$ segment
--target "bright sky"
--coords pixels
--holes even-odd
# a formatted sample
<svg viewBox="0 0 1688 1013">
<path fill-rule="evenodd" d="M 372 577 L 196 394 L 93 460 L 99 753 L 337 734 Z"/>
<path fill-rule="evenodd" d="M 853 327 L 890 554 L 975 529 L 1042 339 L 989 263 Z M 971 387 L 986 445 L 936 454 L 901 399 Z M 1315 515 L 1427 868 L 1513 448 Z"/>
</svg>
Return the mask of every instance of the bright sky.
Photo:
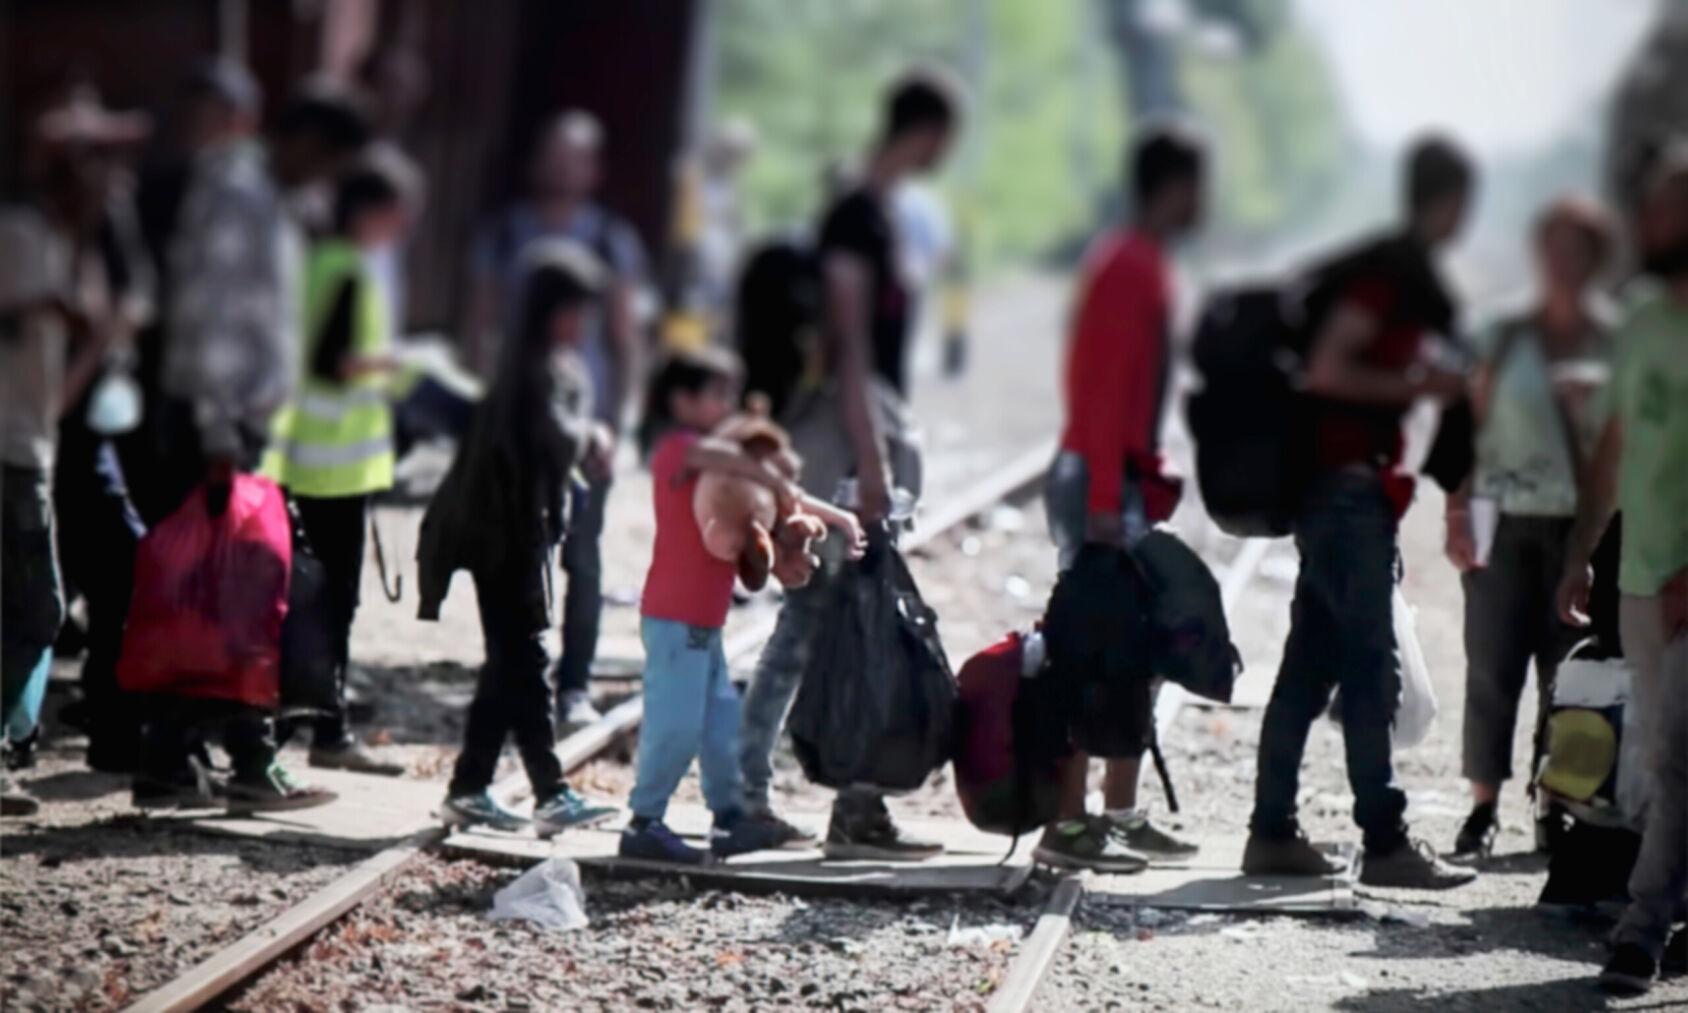
<svg viewBox="0 0 1688 1013">
<path fill-rule="evenodd" d="M 1528 151 L 1568 129 L 1590 125 L 1591 102 L 1600 96 L 1649 25 L 1656 0 L 1297 0 L 1301 15 L 1328 54 L 1346 105 L 1361 135 L 1383 147 L 1395 147 L 1429 126 L 1442 128 L 1487 155 Z"/>
</svg>

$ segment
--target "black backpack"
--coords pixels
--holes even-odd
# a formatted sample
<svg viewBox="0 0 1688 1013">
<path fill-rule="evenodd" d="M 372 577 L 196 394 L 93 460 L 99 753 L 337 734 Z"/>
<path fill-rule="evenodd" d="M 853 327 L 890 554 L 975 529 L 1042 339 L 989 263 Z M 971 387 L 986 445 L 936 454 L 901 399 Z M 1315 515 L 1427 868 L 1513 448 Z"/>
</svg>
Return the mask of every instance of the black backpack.
<svg viewBox="0 0 1688 1013">
<path fill-rule="evenodd" d="M 819 373 L 824 292 L 817 252 L 806 239 L 792 235 L 767 240 L 749 255 L 742 267 L 735 298 L 736 347 L 746 367 L 745 393 L 761 392 L 770 398 L 773 417 L 779 418 L 807 377 Z"/>
<path fill-rule="evenodd" d="M 1287 533 L 1313 465 L 1312 414 L 1299 389 L 1308 339 L 1302 298 L 1289 287 L 1251 286 L 1220 292 L 1204 304 L 1195 333 L 1193 356 L 1203 384 L 1187 404 L 1187 420 L 1195 444 L 1197 479 L 1206 510 L 1224 532 L 1239 537 L 1277 537 Z"/>
<path fill-rule="evenodd" d="M 1203 306 L 1195 332 L 1193 358 L 1202 378 L 1202 388 L 1188 399 L 1187 418 L 1196 449 L 1197 478 L 1206 510 L 1224 532 L 1239 537 L 1275 537 L 1287 535 L 1315 466 L 1315 427 L 1322 403 L 1303 392 L 1306 358 L 1313 335 L 1350 283 L 1364 272 L 1380 272 L 1396 279 L 1405 309 L 1429 327 L 1448 329 L 1453 307 L 1423 252 L 1402 236 L 1388 236 L 1361 244 L 1286 283 L 1241 286 L 1217 293 Z"/>
</svg>

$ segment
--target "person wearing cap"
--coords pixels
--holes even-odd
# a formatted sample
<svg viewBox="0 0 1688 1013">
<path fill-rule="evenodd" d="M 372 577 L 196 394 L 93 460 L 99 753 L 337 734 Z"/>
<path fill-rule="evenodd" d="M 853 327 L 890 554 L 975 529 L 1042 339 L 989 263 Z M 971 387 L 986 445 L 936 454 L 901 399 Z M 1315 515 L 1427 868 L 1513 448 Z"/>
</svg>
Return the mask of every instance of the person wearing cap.
<svg viewBox="0 0 1688 1013">
<path fill-rule="evenodd" d="M 523 249 L 516 325 L 503 347 L 490 391 L 478 409 L 472 430 L 424 514 L 417 553 L 421 619 L 436 620 L 455 572 L 467 569 L 474 580 L 486 652 L 442 814 L 448 824 L 517 829 L 529 823 L 496 802 L 488 793 L 505 739 L 513 735 L 536 800 L 532 824 L 543 835 L 603 820 L 615 811 L 584 799 L 566 783 L 555 751 L 555 696 L 544 639 L 550 623 L 552 553 L 563 540 L 582 467 L 605 468 L 609 444 L 593 421 L 593 387 L 579 352 L 592 313 L 606 286 L 606 271 L 586 246 L 568 239 L 540 239 Z"/>
<path fill-rule="evenodd" d="M 496 360 L 500 333 L 509 341 L 519 327 L 517 291 L 522 284 L 521 253 L 535 238 L 566 237 L 586 247 L 603 265 L 606 275 L 604 294 L 588 315 L 578 351 L 593 389 L 595 419 L 611 437 L 622 429 L 639 375 L 641 345 L 633 300 L 646 272 L 646 254 L 633 227 L 594 199 L 602 178 L 603 129 L 591 114 L 576 109 L 558 115 L 541 133 L 532 161 L 528 196 L 500 212 L 478 236 L 471 251 L 472 275 L 471 361 L 484 375 Z M 601 542 L 612 475 L 607 465 L 587 471 L 588 489 L 576 504 L 560 561 L 568 580 L 562 613 L 562 652 L 556 670 L 563 727 L 575 728 L 598 719 L 588 694 L 588 678 L 598 645 L 602 602 Z"/>
<path fill-rule="evenodd" d="M 0 206 L 0 468 L 0 577 L 0 714 L 8 728 L 30 682 L 43 678 L 64 613 L 51 493 L 57 456 L 59 419 L 67 405 L 76 404 L 102 364 L 109 343 L 118 330 L 112 282 L 103 259 L 95 254 L 110 189 L 113 151 L 145 137 L 146 119 L 108 112 L 85 90 L 40 116 L 31 138 L 31 199 L 23 204 Z M 33 800 L 5 788 L 5 814 L 34 812 Z"/>
</svg>

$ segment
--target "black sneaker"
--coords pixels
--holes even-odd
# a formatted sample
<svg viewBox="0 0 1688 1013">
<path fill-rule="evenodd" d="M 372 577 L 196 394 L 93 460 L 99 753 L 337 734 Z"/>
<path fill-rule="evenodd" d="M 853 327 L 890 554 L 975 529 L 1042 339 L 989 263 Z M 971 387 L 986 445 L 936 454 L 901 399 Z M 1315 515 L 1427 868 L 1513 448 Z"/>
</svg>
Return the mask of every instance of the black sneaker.
<svg viewBox="0 0 1688 1013">
<path fill-rule="evenodd" d="M 763 811 L 749 815 L 749 820 L 767 825 L 770 829 L 774 842 L 767 847 L 800 850 L 814 847 L 818 841 L 817 835 L 784 819 L 771 811 Z"/>
<path fill-rule="evenodd" d="M 1105 873 L 1129 874 L 1142 871 L 1150 865 L 1149 857 L 1128 848 L 1120 838 L 1113 823 L 1106 817 L 1085 816 L 1081 818 L 1056 822 L 1046 829 L 1033 853 L 1035 861 L 1060 869 L 1082 869 Z"/>
<path fill-rule="evenodd" d="M 226 787 L 212 772 L 209 765 L 196 756 L 190 756 L 182 770 L 172 777 L 144 772 L 137 772 L 132 778 L 131 803 L 134 807 L 148 810 L 210 808 L 221 804 L 226 794 Z"/>
<path fill-rule="evenodd" d="M 718 858 L 724 858 L 780 847 L 781 831 L 775 823 L 746 816 L 740 813 L 732 813 L 716 820 L 709 836 L 711 854 Z"/>
<path fill-rule="evenodd" d="M 1359 882 L 1367 886 L 1427 890 L 1449 889 L 1470 883 L 1478 876 L 1475 870 L 1450 865 L 1440 859 L 1428 843 L 1409 839 L 1387 852 L 1377 855 L 1368 850 L 1362 859 Z"/>
<path fill-rule="evenodd" d="M 823 851 L 826 858 L 843 860 L 916 861 L 940 855 L 944 849 L 940 843 L 923 840 L 908 834 L 898 827 L 882 804 L 868 812 L 857 814 L 843 814 L 835 805 Z"/>
<path fill-rule="evenodd" d="M 1456 837 L 1452 857 L 1469 860 L 1481 860 L 1489 857 L 1499 830 L 1496 803 L 1490 802 L 1475 805 Z"/>
<path fill-rule="evenodd" d="M 1643 947 L 1632 943 L 1625 943 L 1617 947 L 1597 979 L 1599 987 L 1606 992 L 1618 995 L 1640 995 L 1650 990 L 1657 976 L 1657 963 Z"/>
<path fill-rule="evenodd" d="M 1300 832 L 1290 836 L 1267 836 L 1256 833 L 1249 835 L 1241 868 L 1246 875 L 1263 876 L 1334 876 L 1341 872 L 1343 867 L 1314 845 Z"/>
</svg>

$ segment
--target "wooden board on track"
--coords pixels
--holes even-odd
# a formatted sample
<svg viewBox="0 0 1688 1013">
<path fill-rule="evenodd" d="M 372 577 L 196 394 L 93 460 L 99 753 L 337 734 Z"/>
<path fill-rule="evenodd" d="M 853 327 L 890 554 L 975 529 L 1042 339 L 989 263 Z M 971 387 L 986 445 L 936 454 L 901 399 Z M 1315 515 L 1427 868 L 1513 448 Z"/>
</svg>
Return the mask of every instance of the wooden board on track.
<svg viewBox="0 0 1688 1013">
<path fill-rule="evenodd" d="M 600 828 L 567 832 L 547 842 L 533 837 L 472 830 L 453 833 L 442 845 L 447 852 L 507 863 L 532 864 L 552 856 L 568 857 L 585 867 L 618 877 L 684 876 L 697 885 L 753 893 L 778 892 L 804 896 L 899 897 L 962 893 L 1013 894 L 1030 877 L 1029 843 L 1023 843 L 1014 860 L 1004 864 L 1007 839 L 983 834 L 960 822 L 901 820 L 912 833 L 945 843 L 945 854 L 922 862 L 824 861 L 818 848 L 761 852 L 702 867 L 687 867 L 618 858 L 619 822 Z M 710 817 L 701 808 L 674 806 L 668 816 L 669 825 L 701 847 Z M 825 818 L 805 821 L 818 824 Z"/>
<path fill-rule="evenodd" d="M 434 814 L 445 793 L 439 783 L 347 772 L 313 769 L 308 771 L 309 782 L 337 791 L 339 798 L 328 805 L 307 809 L 238 816 L 211 810 L 162 815 L 154 819 L 177 821 L 184 827 L 219 834 L 373 851 L 384 848 L 439 823 Z"/>
<path fill-rule="evenodd" d="M 1153 867 L 1135 875 L 1095 875 L 1086 881 L 1086 896 L 1094 903 L 1123 903 L 1176 910 L 1347 916 L 1357 910 L 1353 893 L 1353 850 L 1338 852 L 1348 864 L 1346 871 L 1334 877 L 1270 877 L 1244 876 L 1240 870 L 1244 838 L 1239 835 L 1198 839 L 1203 851 L 1182 866 Z"/>
</svg>

